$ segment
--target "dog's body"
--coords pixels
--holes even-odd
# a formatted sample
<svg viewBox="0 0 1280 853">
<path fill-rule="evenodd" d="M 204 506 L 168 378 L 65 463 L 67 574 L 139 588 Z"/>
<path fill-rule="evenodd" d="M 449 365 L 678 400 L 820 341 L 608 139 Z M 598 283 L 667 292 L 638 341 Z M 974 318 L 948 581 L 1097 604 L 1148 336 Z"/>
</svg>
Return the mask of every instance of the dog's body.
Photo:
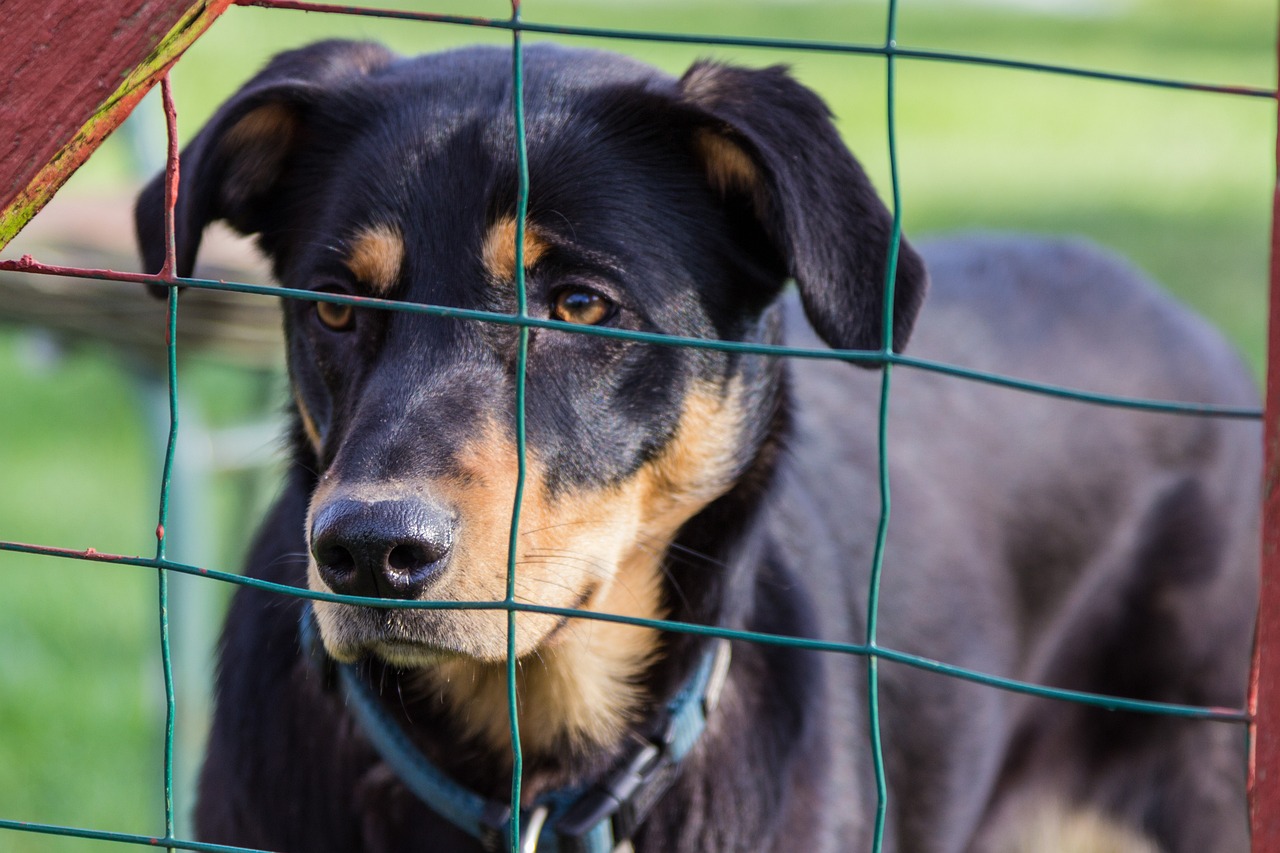
<svg viewBox="0 0 1280 853">
<path fill-rule="evenodd" d="M 900 368 L 893 373 L 887 449 L 893 500 L 879 614 L 880 644 L 993 674 L 1089 691 L 1192 704 L 1241 705 L 1253 612 L 1258 436 L 1251 424 L 1101 408 Z M 528 372 L 529 477 L 517 557 L 519 601 L 862 644 L 880 503 L 876 420 L 881 374 L 845 364 L 669 348 L 539 328 L 530 334 Z M 814 97 L 781 72 L 698 65 L 678 82 L 618 56 L 535 47 L 527 55 L 531 204 L 524 250 L 531 316 L 697 337 L 821 346 L 781 285 L 794 276 L 805 313 L 829 345 L 879 348 L 889 218 Z M 404 61 L 370 45 L 327 43 L 280 57 L 217 115 L 184 155 L 185 196 L 178 211 L 180 271 L 189 270 L 204 223 L 219 217 L 260 238 L 285 285 L 501 311 L 514 309 L 514 177 L 506 53 L 474 50 Z M 251 576 L 346 594 L 465 601 L 502 599 L 512 494 L 516 332 L 508 327 L 289 301 L 286 323 L 297 416 L 292 470 L 248 560 Z M 1026 824 L 1043 807 L 1100 818 L 1113 844 L 1132 850 L 1245 850 L 1244 735 L 1238 727 L 1095 710 L 1021 696 L 883 661 L 878 686 L 889 788 L 886 851 L 1034 850 Z M 480 843 L 416 800 L 378 755 L 299 643 L 300 601 L 245 588 L 236 595 L 223 641 L 218 701 L 196 822 L 207 840 L 289 851 L 474 851 Z M 1078 244 L 978 236 L 936 244 L 924 252 L 934 284 L 911 347 L 921 357 L 1115 394 L 1249 405 L 1251 381 L 1219 338 L 1120 263 Z M 736 642 L 725 688 L 702 737 L 632 839 L 637 851 L 845 851 L 870 849 L 875 809 L 865 658 Z M 600 779 L 698 666 L 705 640 L 601 622 L 522 613 L 516 630 L 526 800 Z M 371 609 L 317 602 L 319 634 L 333 659 L 359 662 L 422 753 L 464 787 L 499 801 L 509 793 L 504 613 Z M 920 258 L 903 242 L 894 315 L 894 345 L 905 342 L 926 283 Z M 138 207 L 144 255 L 157 262 L 156 184 Z"/>
</svg>

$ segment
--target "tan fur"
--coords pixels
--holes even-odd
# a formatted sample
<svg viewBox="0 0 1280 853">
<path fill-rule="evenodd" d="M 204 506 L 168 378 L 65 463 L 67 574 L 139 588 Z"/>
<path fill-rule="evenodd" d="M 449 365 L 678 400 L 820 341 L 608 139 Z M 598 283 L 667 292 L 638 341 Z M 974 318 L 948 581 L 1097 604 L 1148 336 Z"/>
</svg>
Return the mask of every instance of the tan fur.
<svg viewBox="0 0 1280 853">
<path fill-rule="evenodd" d="M 399 229 L 392 225 L 378 224 L 363 228 L 349 243 L 350 248 L 345 263 L 357 280 L 367 287 L 374 296 L 387 296 L 395 286 L 399 278 L 405 251 L 403 239 Z"/>
<path fill-rule="evenodd" d="M 316 424 L 305 404 L 300 394 L 295 391 L 294 396 L 295 405 L 299 413 L 305 435 L 315 451 L 320 454 L 322 447 L 321 437 Z"/>
<path fill-rule="evenodd" d="M 269 185 L 276 177 L 293 140 L 297 127 L 297 117 L 288 107 L 277 103 L 267 103 L 247 113 L 221 137 L 220 147 L 231 155 L 235 174 L 229 177 L 227 183 L 254 189 L 259 189 Z"/>
<path fill-rule="evenodd" d="M 485 269 L 494 280 L 501 282 L 514 280 L 515 264 L 516 222 L 514 217 L 504 216 L 492 225 L 486 234 L 482 244 L 481 257 Z M 526 223 L 524 236 L 523 261 L 526 270 L 532 267 L 546 252 L 548 244 L 533 225 Z"/>
<path fill-rule="evenodd" d="M 637 680 L 658 655 L 658 637 L 653 630 L 626 625 L 590 620 L 571 620 L 560 629 L 548 644 L 518 661 L 517 689 L 522 749 L 534 755 L 565 749 L 583 749 L 616 741 L 644 698 Z M 458 658 L 421 670 L 422 687 L 458 710 L 465 733 L 491 747 L 498 756 L 510 756 L 510 735 L 507 701 L 506 665 Z M 654 567 L 634 558 L 619 573 L 619 582 L 612 585 L 615 594 L 597 596 L 583 609 L 659 620 L 663 615 L 661 585 Z"/>
<path fill-rule="evenodd" d="M 700 129 L 695 136 L 695 144 L 713 188 L 722 194 L 732 191 L 756 192 L 760 182 L 759 171 L 754 161 L 739 145 L 727 138 L 708 129 Z"/>
<path fill-rule="evenodd" d="M 222 138 L 222 146 L 232 149 L 240 149 L 269 142 L 286 141 L 292 136 L 296 126 L 296 118 L 293 112 L 283 104 L 275 103 L 267 103 L 246 113 Z"/>
<path fill-rule="evenodd" d="M 551 496 L 537 457 L 530 453 L 518 548 L 516 601 L 653 619 L 665 616 L 660 559 L 682 524 L 729 487 L 741 425 L 737 393 L 721 394 L 708 386 L 690 393 L 679 427 L 665 451 L 622 484 L 600 490 Z M 638 680 L 659 652 L 659 635 L 650 628 L 521 612 L 515 620 L 522 745 L 532 753 L 589 747 L 614 741 L 642 703 Z M 507 617 L 506 611 L 398 611 L 387 618 L 406 635 L 425 631 L 430 645 L 388 644 L 362 640 L 359 616 L 352 607 L 316 602 L 316 613 L 327 649 L 338 660 L 351 660 L 369 650 L 400 666 L 419 670 L 421 687 L 452 707 L 466 734 L 492 747 L 496 755 L 509 755 L 510 742 L 506 689 Z M 500 601 L 505 597 L 508 539 L 515 484 L 515 451 L 504 430 L 492 424 L 457 461 L 463 477 L 426 484 L 375 484 L 355 490 L 322 479 L 311 504 L 316 508 L 338 487 L 348 496 L 386 499 L 398 493 L 428 492 L 457 512 L 461 522 L 447 574 L 427 592 L 431 599 L 449 601 Z M 312 589 L 325 589 L 313 564 L 309 572 Z"/>
<path fill-rule="evenodd" d="M 1156 845 L 1137 831 L 1122 825 L 1096 811 L 1071 807 L 1058 799 L 1046 796 L 1027 800 L 1004 819 L 994 841 L 980 848 L 987 853 L 1161 853 Z"/>
</svg>

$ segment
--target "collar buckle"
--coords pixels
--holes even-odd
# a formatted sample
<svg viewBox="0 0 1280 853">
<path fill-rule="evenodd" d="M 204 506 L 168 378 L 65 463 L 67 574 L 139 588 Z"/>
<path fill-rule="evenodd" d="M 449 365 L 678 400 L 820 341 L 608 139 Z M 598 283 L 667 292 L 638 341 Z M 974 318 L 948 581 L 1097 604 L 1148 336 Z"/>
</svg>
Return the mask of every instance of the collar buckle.
<svg viewBox="0 0 1280 853">
<path fill-rule="evenodd" d="M 618 768 L 576 800 L 555 824 L 561 853 L 598 853 L 602 850 L 614 851 L 620 843 L 628 841 L 638 829 L 648 812 L 675 780 L 677 765 L 664 745 L 651 742 L 640 742 Z M 587 841 L 607 837 L 607 845 Z"/>
<path fill-rule="evenodd" d="M 630 840 L 652 809 L 673 784 L 679 772 L 680 763 L 701 737 L 709 716 L 717 704 L 726 678 L 731 658 L 730 643 L 721 638 L 709 649 L 689 683 L 667 707 L 667 717 L 656 739 L 638 741 L 617 768 L 575 801 L 555 823 L 559 853 L 616 853 L 630 849 Z"/>
</svg>

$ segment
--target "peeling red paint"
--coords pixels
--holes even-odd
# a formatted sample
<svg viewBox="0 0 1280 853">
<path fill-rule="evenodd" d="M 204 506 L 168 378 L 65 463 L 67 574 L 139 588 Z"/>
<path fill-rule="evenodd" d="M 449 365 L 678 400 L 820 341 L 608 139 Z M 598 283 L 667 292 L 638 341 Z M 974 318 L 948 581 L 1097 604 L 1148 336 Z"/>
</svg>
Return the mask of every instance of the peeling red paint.
<svg viewBox="0 0 1280 853">
<path fill-rule="evenodd" d="M 132 272 L 121 272 L 105 269 L 87 268 L 45 264 L 26 254 L 16 261 L 4 259 L 0 261 L 0 271 L 15 271 L 64 276 L 88 277 L 112 281 L 123 281 L 165 285 L 158 275 Z"/>
<path fill-rule="evenodd" d="M 8 3 L 5 16 L 6 83 L 0 99 L 0 181 L 0 248 L 11 239 L 124 118 L 179 55 L 231 4 L 231 0 L 101 0 L 92 4 L 79 0 Z"/>
<path fill-rule="evenodd" d="M 176 107 L 173 100 L 169 75 L 166 72 L 161 81 L 163 106 L 166 120 L 167 134 L 167 154 L 165 178 L 165 187 L 166 199 L 164 224 L 165 230 L 165 257 L 159 276 L 167 282 L 172 282 L 176 274 L 176 247 L 175 214 L 180 178 L 180 164 Z M 170 343 L 168 331 L 166 333 L 166 344 Z"/>
<path fill-rule="evenodd" d="M 500 26 L 509 28 L 511 19 L 435 13 L 371 7 L 310 2 L 306 0 L 235 0 L 235 5 L 334 14 L 363 16 L 392 19 L 459 24 L 484 27 Z"/>
<path fill-rule="evenodd" d="M 137 561 L 142 558 L 109 553 L 100 552 L 92 547 L 80 550 L 50 546 L 35 545 L 4 540 L 0 540 L 0 550 L 41 555 L 90 560 L 94 562 L 104 562 L 123 563 Z"/>
</svg>

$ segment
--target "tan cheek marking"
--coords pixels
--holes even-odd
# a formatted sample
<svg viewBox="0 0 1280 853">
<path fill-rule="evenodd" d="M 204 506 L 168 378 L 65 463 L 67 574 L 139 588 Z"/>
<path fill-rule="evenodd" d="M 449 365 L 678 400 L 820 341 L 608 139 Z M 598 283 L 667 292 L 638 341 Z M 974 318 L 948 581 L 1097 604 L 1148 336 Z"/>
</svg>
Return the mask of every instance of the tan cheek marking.
<svg viewBox="0 0 1280 853">
<path fill-rule="evenodd" d="M 485 236 L 481 250 L 481 260 L 486 270 L 494 280 L 501 282 L 514 280 L 515 260 L 516 222 L 514 217 L 505 216 L 491 226 Z M 527 271 L 546 253 L 549 245 L 533 226 L 526 223 L 524 239 L 524 265 Z"/>
<path fill-rule="evenodd" d="M 355 277 L 376 296 L 385 296 L 393 289 L 399 278 L 405 254 L 403 238 L 398 228 L 387 224 L 379 224 L 363 228 L 350 242 L 350 250 L 345 263 Z"/>
<path fill-rule="evenodd" d="M 658 620 L 666 615 L 661 557 L 683 523 L 730 487 L 738 463 L 735 451 L 742 427 L 737 385 L 726 394 L 710 386 L 694 389 L 687 401 L 679 428 L 668 448 L 635 476 L 616 487 L 560 497 L 551 501 L 536 486 L 524 507 L 518 580 L 523 580 L 521 599 L 547 603 L 552 592 L 598 590 L 583 609 Z M 576 618 L 523 661 L 518 688 L 521 706 L 521 738 L 530 755 L 614 743 L 643 706 L 642 675 L 661 654 L 661 636 L 649 628 Z M 505 666 L 455 660 L 423 674 L 425 687 L 455 707 L 464 709 L 468 733 L 489 745 L 499 757 L 509 753 Z M 516 632 L 521 647 L 536 630 L 521 620 Z M 510 512 L 506 509 L 494 520 L 505 531 Z M 557 559 L 541 560 L 539 554 L 559 555 L 560 571 L 555 571 Z"/>
<path fill-rule="evenodd" d="M 642 512 L 647 533 L 667 543 L 688 519 L 728 490 L 737 474 L 740 447 L 744 430 L 740 385 L 736 381 L 725 392 L 709 385 L 693 388 L 688 395 L 676 433 L 671 442 L 638 476 L 642 493 Z"/>
<path fill-rule="evenodd" d="M 657 655 L 658 633 L 629 626 L 570 619 L 549 645 L 545 638 L 561 623 L 558 618 L 522 613 L 517 618 L 517 640 L 522 663 L 517 687 L 520 701 L 522 745 L 531 754 L 548 754 L 557 750 L 614 742 L 643 700 L 638 678 Z M 637 494 L 633 488 L 610 489 L 550 500 L 539 461 L 531 456 L 521 517 L 520 558 L 517 568 L 517 599 L 545 604 L 573 607 L 592 588 L 626 588 L 596 602 L 600 609 L 655 618 L 660 616 L 661 583 L 644 590 L 619 577 L 614 567 L 622 563 L 639 521 Z M 453 558 L 473 576 L 466 585 L 466 598 L 501 599 L 505 592 L 507 543 L 515 481 L 515 449 L 496 425 L 459 458 L 460 467 L 471 476 L 453 487 L 451 499 L 468 530 Z M 506 613 L 476 613 L 474 618 L 483 620 L 481 631 L 494 639 L 493 662 L 456 659 L 421 671 L 422 687 L 459 711 L 458 720 L 468 735 L 490 746 L 499 762 L 511 754 L 504 659 Z"/>
<path fill-rule="evenodd" d="M 294 401 L 300 416 L 304 432 L 316 453 L 320 454 L 322 446 L 321 438 L 314 420 L 299 394 L 295 390 Z"/>
</svg>

